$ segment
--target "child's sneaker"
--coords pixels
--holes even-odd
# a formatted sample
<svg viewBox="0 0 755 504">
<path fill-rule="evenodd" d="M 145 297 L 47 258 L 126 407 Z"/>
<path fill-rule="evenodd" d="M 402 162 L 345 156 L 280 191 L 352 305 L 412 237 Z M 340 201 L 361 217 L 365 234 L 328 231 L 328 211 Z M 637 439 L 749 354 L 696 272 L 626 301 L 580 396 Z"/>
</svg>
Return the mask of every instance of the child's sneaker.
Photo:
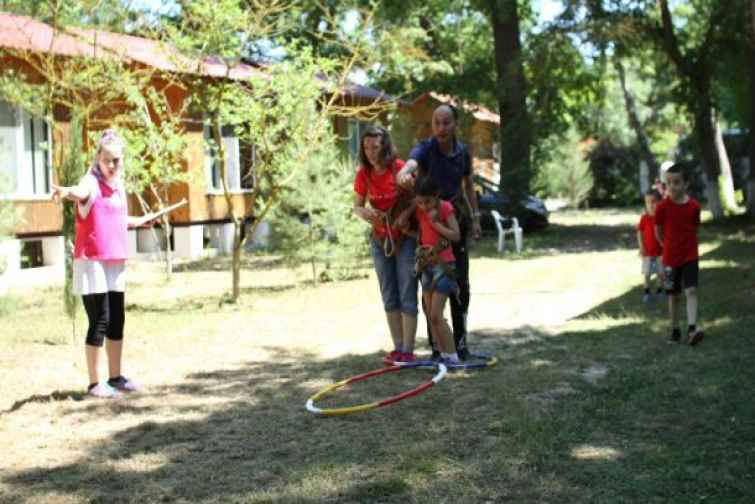
<svg viewBox="0 0 755 504">
<path fill-rule="evenodd" d="M 703 340 L 704 336 L 704 332 L 700 330 L 695 330 L 687 334 L 687 343 L 691 346 L 695 346 Z"/>
<path fill-rule="evenodd" d="M 383 363 L 390 366 L 395 364 L 394 363 L 399 359 L 402 354 L 402 353 L 395 350 L 387 354 L 383 357 Z"/>
<path fill-rule="evenodd" d="M 404 352 L 406 353 L 401 353 L 397 359 L 396 358 L 396 362 L 409 363 L 417 361 L 416 356 L 412 353 L 408 353 Z"/>
<path fill-rule="evenodd" d="M 651 297 L 649 293 L 645 293 L 642 297 L 642 303 L 646 304 L 650 302 L 651 301 Z"/>
<path fill-rule="evenodd" d="M 115 398 L 120 397 L 121 393 L 107 383 L 100 382 L 96 384 L 90 385 L 90 386 L 87 392 L 87 395 L 98 398 Z"/>
<path fill-rule="evenodd" d="M 119 377 L 112 378 L 108 380 L 107 384 L 118 391 L 126 392 L 129 393 L 138 392 L 142 389 L 136 382 L 123 376 L 117 376 Z"/>
<path fill-rule="evenodd" d="M 453 366 L 457 366 L 461 364 L 461 361 L 457 359 L 453 359 L 449 357 L 442 357 L 438 362 L 443 364 L 447 366 L 450 370 Z"/>
</svg>

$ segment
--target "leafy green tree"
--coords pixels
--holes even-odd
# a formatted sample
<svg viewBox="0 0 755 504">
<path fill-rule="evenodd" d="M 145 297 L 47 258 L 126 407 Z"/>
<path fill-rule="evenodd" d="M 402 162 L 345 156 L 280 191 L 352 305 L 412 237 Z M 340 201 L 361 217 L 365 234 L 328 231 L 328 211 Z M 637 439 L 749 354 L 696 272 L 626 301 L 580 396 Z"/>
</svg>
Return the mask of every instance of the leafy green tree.
<svg viewBox="0 0 755 504">
<path fill-rule="evenodd" d="M 10 200 L 0 197 L 0 243 L 12 235 L 14 227 L 20 219 L 20 215 Z M 10 192 L 11 182 L 8 176 L 4 173 L 0 173 L 0 195 L 6 194 Z M 8 267 L 7 260 L 0 249 L 0 278 L 4 274 Z"/>
<path fill-rule="evenodd" d="M 51 27 L 53 41 L 63 36 L 75 37 L 81 44 L 89 45 L 99 53 L 101 57 L 69 56 L 62 65 L 60 56 L 49 51 L 39 52 L 6 48 L 0 50 L 0 55 L 21 63 L 20 70 L 4 70 L 0 76 L 0 98 L 23 108 L 34 116 L 44 119 L 53 131 L 52 138 L 67 139 L 67 145 L 53 140 L 53 167 L 54 177 L 60 185 L 75 185 L 85 172 L 93 154 L 86 155 L 92 144 L 85 142 L 88 132 L 113 124 L 130 128 L 130 138 L 134 140 L 140 127 L 143 131 L 142 142 L 152 145 L 162 143 L 161 152 L 153 149 L 147 156 L 160 156 L 168 148 L 178 152 L 170 138 L 157 139 L 150 132 L 145 110 L 149 110 L 152 119 L 166 128 L 176 124 L 168 116 L 158 117 L 165 110 L 149 89 L 157 70 L 131 65 L 104 47 L 98 47 L 97 39 L 71 30 L 71 26 L 85 23 L 82 17 L 93 4 L 88 0 L 50 0 L 33 4 L 34 12 Z M 71 291 L 72 257 L 75 222 L 74 206 L 66 203 L 63 210 L 63 230 L 66 252 L 66 282 L 64 290 L 64 302 L 67 313 L 73 321 L 78 301 Z M 130 178 L 129 187 L 139 193 L 145 190 L 144 184 L 156 177 L 166 178 L 161 159 L 148 164 L 135 166 L 133 173 L 137 174 L 143 169 L 142 175 Z M 179 169 L 178 165 L 171 164 L 172 174 Z M 153 167 L 160 171 L 150 172 Z"/>
<path fill-rule="evenodd" d="M 8 293 L 9 289 L 8 278 L 6 274 L 9 265 L 7 260 L 5 246 L 4 242 L 12 235 L 14 227 L 19 221 L 20 217 L 19 213 L 11 201 L 1 197 L 11 191 L 11 179 L 4 173 L 0 172 L 0 317 L 4 315 L 11 314 L 14 310 L 14 304 Z"/>
<path fill-rule="evenodd" d="M 364 118 L 374 117 L 385 105 L 378 103 L 361 106 L 342 103 L 343 90 L 347 88 L 348 77 L 358 61 L 363 64 L 364 34 L 355 33 L 338 42 L 345 56 L 335 59 L 317 57 L 301 45 L 281 46 L 287 57 L 261 71 L 251 71 L 242 78 L 234 76 L 252 41 L 268 39 L 281 31 L 280 20 L 287 19 L 282 15 L 291 5 L 287 2 L 272 0 L 255 2 L 253 9 L 238 0 L 197 0 L 183 4 L 182 14 L 176 25 L 166 27 L 166 39 L 190 60 L 183 59 L 188 75 L 196 75 L 186 83 L 192 92 L 190 108 L 203 118 L 212 133 L 206 148 L 215 153 L 221 168 L 221 182 L 228 210 L 228 218 L 234 227 L 231 300 L 235 302 L 240 294 L 241 255 L 246 242 L 269 212 L 280 200 L 310 159 L 331 144 L 333 133 L 332 120 L 338 114 L 359 115 Z M 229 159 L 222 138 L 223 129 L 232 129 L 239 141 L 255 151 L 254 185 L 244 206 L 234 205 L 228 183 Z M 212 60 L 219 61 L 224 74 L 212 80 L 202 77 L 201 66 Z M 243 230 L 248 222 L 251 229 Z"/>
<path fill-rule="evenodd" d="M 271 219 L 276 247 L 292 264 L 309 263 L 313 283 L 323 280 L 345 279 L 353 276 L 361 261 L 368 253 L 364 224 L 352 216 L 353 192 L 345 189 L 353 185 L 354 171 L 352 164 L 344 159 L 334 144 L 309 159 L 285 191 L 280 204 L 273 210 Z"/>
<path fill-rule="evenodd" d="M 551 153 L 547 161 L 543 163 L 537 174 L 534 184 L 541 196 L 565 198 L 571 208 L 579 208 L 585 203 L 593 188 L 593 178 L 589 164 L 586 159 L 586 145 L 574 126 L 564 135 L 551 137 L 545 141 L 546 147 Z"/>
<path fill-rule="evenodd" d="M 500 154 L 501 190 L 508 195 L 511 202 L 521 201 L 521 195 L 528 193 L 532 176 L 530 152 L 531 142 L 531 126 L 526 102 L 527 98 L 527 90 L 520 36 L 520 24 L 518 0 L 497 0 L 488 4 L 489 14 L 494 36 L 495 58 L 497 73 L 496 85 L 499 114 L 501 119 Z"/>
<path fill-rule="evenodd" d="M 363 25 L 365 30 L 376 33 L 390 33 L 389 40 L 399 40 L 402 44 L 399 59 L 384 61 L 368 70 L 368 74 L 375 85 L 394 94 L 403 95 L 432 91 L 442 92 L 504 112 L 502 119 L 504 178 L 502 186 L 513 192 L 527 191 L 535 166 L 548 157 L 548 150 L 541 147 L 544 139 L 567 130 L 575 122 L 581 121 L 598 88 L 595 72 L 587 65 L 574 40 L 557 26 L 544 30 L 534 30 L 535 15 L 528 1 L 485 2 L 474 0 L 393 1 L 384 0 L 377 11 L 372 25 Z M 523 33 L 513 38 L 515 28 Z M 409 31 L 416 36 L 400 36 Z M 500 42 L 496 46 L 496 32 Z"/>
<path fill-rule="evenodd" d="M 755 0 L 751 0 L 749 6 L 749 16 L 745 18 L 745 24 L 749 23 L 749 51 L 750 85 L 749 137 L 750 146 L 749 151 L 749 175 L 747 183 L 747 200 L 746 204 L 748 213 L 751 217 L 755 217 L 755 75 L 753 69 L 755 66 Z"/>
<path fill-rule="evenodd" d="M 647 0 L 639 2 L 614 2 L 608 7 L 602 2 L 587 2 L 593 20 L 603 22 L 628 43 L 642 45 L 646 40 L 670 63 L 680 83 L 675 92 L 677 102 L 685 107 L 692 119 L 695 138 L 706 178 L 706 195 L 714 217 L 721 217 L 724 213 L 719 194 L 719 177 L 721 173 L 721 163 L 715 140 L 715 112 L 716 104 L 715 85 L 718 80 L 720 66 L 718 55 L 728 51 L 733 41 L 727 26 L 732 26 L 738 17 L 730 2 L 696 0 L 675 6 L 675 12 L 671 11 L 668 0 Z M 573 6 L 579 2 L 571 2 Z"/>
<path fill-rule="evenodd" d="M 173 111 L 164 94 L 149 85 L 138 89 L 133 89 L 127 98 L 131 113 L 115 118 L 127 143 L 128 164 L 125 174 L 126 190 L 137 197 L 144 214 L 161 210 L 172 203 L 169 199 L 169 188 L 175 184 L 189 181 L 189 174 L 183 168 L 186 143 L 183 122 L 186 113 L 185 106 Z M 163 214 L 160 220 L 164 240 L 162 244 L 164 248 L 166 277 L 170 280 L 173 270 L 173 262 L 170 242 L 172 227 L 169 214 Z"/>
</svg>

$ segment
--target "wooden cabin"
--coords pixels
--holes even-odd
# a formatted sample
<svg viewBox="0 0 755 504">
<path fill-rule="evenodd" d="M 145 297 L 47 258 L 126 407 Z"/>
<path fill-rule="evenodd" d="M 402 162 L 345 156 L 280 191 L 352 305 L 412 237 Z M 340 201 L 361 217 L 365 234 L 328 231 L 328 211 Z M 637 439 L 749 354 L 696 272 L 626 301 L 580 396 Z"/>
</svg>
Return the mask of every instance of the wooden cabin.
<svg viewBox="0 0 755 504">
<path fill-rule="evenodd" d="M 0 197 L 10 201 L 20 211 L 21 219 L 12 231 L 13 239 L 0 243 L 0 255 L 5 256 L 10 270 L 43 266 L 60 266 L 63 260 L 62 215 L 60 207 L 50 200 L 50 188 L 61 147 L 67 143 L 69 117 L 63 108 L 54 110 L 55 127 L 0 99 L 0 173 L 5 173 L 13 183 Z M 177 52 L 158 41 L 111 32 L 73 29 L 56 33 L 51 26 L 28 17 L 0 13 L 0 72 L 19 71 L 39 80 L 44 78 L 25 62 L 29 55 L 52 55 L 64 65 L 67 57 L 116 57 L 137 67 L 156 69 L 152 85 L 164 92 L 174 110 L 180 110 L 190 91 L 183 86 L 172 84 L 176 79 L 161 79 L 160 75 L 179 76 L 187 67 L 177 68 Z M 233 226 L 227 218 L 228 210 L 220 180 L 219 164 L 206 147 L 205 139 L 210 134 L 200 118 L 186 116 L 183 122 L 186 145 L 184 168 L 190 175 L 187 182 L 173 184 L 169 189 L 169 204 L 185 198 L 189 204 L 170 214 L 173 229 L 172 246 L 176 258 L 196 259 L 209 247 L 223 253 L 231 250 Z M 229 158 L 228 182 L 233 194 L 233 204 L 240 211 L 249 204 L 254 158 L 229 130 L 224 133 L 223 142 Z M 212 59 L 192 63 L 192 71 L 208 79 L 228 78 L 241 80 L 265 71 L 260 66 L 244 62 L 229 69 L 221 60 Z M 153 254 L 159 249 L 154 230 L 130 230 L 131 255 Z M 342 104 L 347 107 L 389 99 L 381 93 L 363 86 L 351 86 L 343 92 Z M 335 119 L 334 127 L 342 138 L 347 152 L 358 142 L 361 120 L 350 116 Z M 140 215 L 140 208 L 132 194 L 129 203 L 131 215 Z M 18 58 L 19 51 L 24 51 L 25 58 Z"/>
</svg>

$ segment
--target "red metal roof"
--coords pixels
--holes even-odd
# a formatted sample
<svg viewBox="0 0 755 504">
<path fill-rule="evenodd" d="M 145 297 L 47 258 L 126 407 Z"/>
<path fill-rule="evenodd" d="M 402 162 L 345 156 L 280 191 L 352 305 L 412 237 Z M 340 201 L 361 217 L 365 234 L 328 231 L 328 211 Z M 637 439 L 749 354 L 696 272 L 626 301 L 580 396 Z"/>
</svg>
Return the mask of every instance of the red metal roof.
<svg viewBox="0 0 755 504">
<path fill-rule="evenodd" d="M 42 53 L 51 53 L 63 56 L 113 57 L 139 63 L 168 72 L 193 73 L 214 77 L 225 77 L 229 66 L 219 58 L 208 58 L 202 61 L 183 56 L 173 47 L 160 41 L 117 33 L 87 29 L 72 28 L 56 32 L 50 25 L 28 17 L 5 13 L 0 13 L 0 47 L 4 48 Z M 229 77 L 238 80 L 246 79 L 254 75 L 264 76 L 264 74 L 249 64 L 240 63 L 230 68 Z"/>
<path fill-rule="evenodd" d="M 500 116 L 486 108 L 478 104 L 474 104 L 462 101 L 461 108 L 465 111 L 472 114 L 478 120 L 485 122 L 493 123 L 500 126 Z M 449 95 L 446 95 L 434 92 L 428 92 L 415 99 L 413 103 L 418 103 L 429 98 L 433 99 L 441 103 L 447 103 L 459 108 L 459 100 Z"/>
</svg>

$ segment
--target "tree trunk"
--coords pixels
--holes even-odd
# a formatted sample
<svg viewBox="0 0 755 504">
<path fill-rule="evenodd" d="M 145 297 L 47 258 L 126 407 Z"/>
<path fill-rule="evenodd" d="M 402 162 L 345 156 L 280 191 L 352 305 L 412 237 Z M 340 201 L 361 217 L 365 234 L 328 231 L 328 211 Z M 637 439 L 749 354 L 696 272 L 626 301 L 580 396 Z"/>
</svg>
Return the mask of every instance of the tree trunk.
<svg viewBox="0 0 755 504">
<path fill-rule="evenodd" d="M 240 278 L 241 256 L 242 246 L 241 227 L 244 222 L 234 218 L 233 221 L 234 227 L 234 231 L 232 269 L 233 273 L 232 292 L 232 299 L 234 303 L 237 302 L 240 296 Z"/>
<path fill-rule="evenodd" d="M 641 179 L 641 186 L 650 186 L 649 174 L 659 175 L 659 165 L 649 146 L 649 142 L 637 112 L 634 99 L 626 84 L 626 80 L 625 71 L 620 59 L 615 56 L 614 65 L 618 74 L 621 87 L 624 97 L 625 106 L 629 123 L 635 133 L 642 157 L 646 164 L 648 173 L 648 178 L 643 182 Z"/>
<path fill-rule="evenodd" d="M 530 154 L 530 127 L 526 104 L 526 83 L 523 69 L 517 4 L 517 0 L 497 0 L 490 3 L 490 13 L 494 36 L 495 58 L 497 73 L 497 95 L 501 123 L 500 140 L 501 144 L 500 153 L 501 191 L 508 195 L 511 202 L 516 205 L 522 195 L 528 193 L 531 179 Z"/>
<path fill-rule="evenodd" d="M 227 209 L 229 220 L 234 224 L 234 234 L 232 256 L 232 302 L 236 304 L 240 295 L 240 273 L 241 251 L 241 227 L 243 224 L 243 219 L 237 218 L 234 211 L 233 200 L 231 196 L 227 181 L 228 165 L 225 147 L 222 140 L 222 134 L 221 125 L 216 114 L 212 121 L 212 129 L 213 137 L 217 147 L 217 152 L 220 165 L 221 181 L 228 210 Z"/>
<path fill-rule="evenodd" d="M 751 22 L 750 29 L 751 33 L 750 40 L 750 57 L 751 61 L 750 70 L 750 84 L 751 94 L 750 98 L 751 104 L 750 129 L 749 175 L 747 181 L 747 208 L 748 214 L 755 219 L 755 0 L 751 0 Z"/>
<path fill-rule="evenodd" d="M 85 129 L 85 123 L 80 110 L 74 109 L 71 113 L 71 118 L 68 130 L 68 140 L 67 149 L 61 147 L 61 154 L 63 159 L 58 169 L 58 183 L 64 186 L 76 185 L 84 174 L 86 169 L 82 164 L 81 153 L 83 149 L 83 133 Z M 75 337 L 75 324 L 76 314 L 80 305 L 80 298 L 73 291 L 73 259 L 75 236 L 76 204 L 63 204 L 63 216 L 62 231 L 64 242 L 65 264 L 65 276 L 63 298 L 65 311 L 72 323 L 72 342 Z"/>
<path fill-rule="evenodd" d="M 714 123 L 715 137 L 715 143 L 720 166 L 721 174 L 719 178 L 719 183 L 721 192 L 723 209 L 728 213 L 734 213 L 737 209 L 732 172 L 730 163 L 724 142 L 719 122 L 715 119 Z"/>
<path fill-rule="evenodd" d="M 703 173 L 703 175 L 705 196 L 707 200 L 708 207 L 711 212 L 714 219 L 722 218 L 724 214 L 723 206 L 721 200 L 720 186 L 717 178 L 711 179 L 708 178 L 707 174 Z"/>
<path fill-rule="evenodd" d="M 724 214 L 720 199 L 718 179 L 720 175 L 720 165 L 715 143 L 715 133 L 712 120 L 711 86 L 712 82 L 712 64 L 710 47 L 711 39 L 707 35 L 702 45 L 691 51 L 699 55 L 706 55 L 702 59 L 683 54 L 674 32 L 674 24 L 667 0 L 658 0 L 661 18 L 660 44 L 681 75 L 687 82 L 694 94 L 694 99 L 687 104 L 694 116 L 695 139 L 700 151 L 706 188 L 705 189 L 709 207 L 715 219 L 722 218 Z M 716 14 L 726 5 L 722 2 L 717 8 Z M 708 35 L 714 32 L 710 29 Z"/>
<path fill-rule="evenodd" d="M 167 280 L 170 281 L 172 277 L 173 267 L 173 257 L 170 242 L 170 238 L 173 231 L 170 223 L 169 216 L 166 214 L 163 218 L 163 227 L 165 238 L 165 263 L 166 269 L 165 271 Z"/>
<path fill-rule="evenodd" d="M 715 143 L 715 133 L 712 120 L 712 109 L 709 91 L 699 92 L 695 113 L 695 132 L 701 152 L 701 159 L 703 167 L 706 197 L 708 201 L 708 205 L 714 219 L 722 218 L 724 214 L 720 197 L 718 179 L 721 173 L 718 155 Z"/>
</svg>

